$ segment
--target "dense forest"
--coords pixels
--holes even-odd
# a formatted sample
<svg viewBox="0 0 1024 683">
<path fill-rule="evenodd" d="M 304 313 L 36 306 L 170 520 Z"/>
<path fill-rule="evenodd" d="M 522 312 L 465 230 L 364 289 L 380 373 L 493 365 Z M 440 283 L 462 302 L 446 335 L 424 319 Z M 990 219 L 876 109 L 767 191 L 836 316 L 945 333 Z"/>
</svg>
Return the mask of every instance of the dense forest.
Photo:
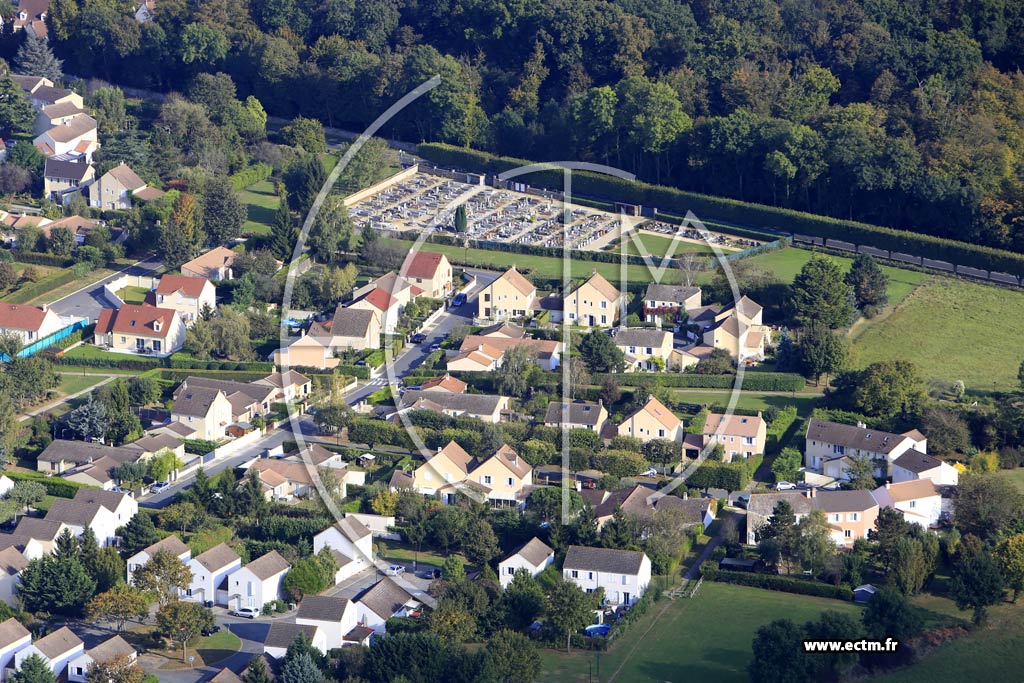
<svg viewBox="0 0 1024 683">
<path fill-rule="evenodd" d="M 415 85 L 438 73 L 445 81 L 385 129 L 387 135 L 413 141 L 443 141 L 529 159 L 588 159 L 632 170 L 645 179 L 703 192 L 871 222 L 1024 251 L 1024 74 L 1024 2 L 1004 0 L 442 0 L 158 0 L 155 21 L 138 24 L 125 4 L 107 0 L 50 0 L 50 37 L 68 73 L 163 91 L 184 90 L 199 72 L 224 72 L 233 79 L 240 97 L 255 96 L 272 116 L 313 116 L 332 126 L 360 128 Z"/>
</svg>

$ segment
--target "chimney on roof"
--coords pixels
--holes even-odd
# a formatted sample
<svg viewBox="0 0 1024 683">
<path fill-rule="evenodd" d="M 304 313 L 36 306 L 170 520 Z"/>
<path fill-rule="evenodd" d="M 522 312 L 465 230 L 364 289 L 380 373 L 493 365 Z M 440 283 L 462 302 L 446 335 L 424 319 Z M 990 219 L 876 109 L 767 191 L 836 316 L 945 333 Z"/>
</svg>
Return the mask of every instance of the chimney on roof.
<svg viewBox="0 0 1024 683">
<path fill-rule="evenodd" d="M 684 500 L 688 500 L 688 493 L 685 489 L 682 493 L 682 499 Z"/>
<path fill-rule="evenodd" d="M 887 481 L 886 483 L 885 481 L 885 487 L 887 490 L 891 488 L 891 482 Z"/>
<path fill-rule="evenodd" d="M 807 496 L 808 498 L 813 499 L 816 497 L 816 487 L 810 487 L 812 488 L 808 489 Z"/>
</svg>

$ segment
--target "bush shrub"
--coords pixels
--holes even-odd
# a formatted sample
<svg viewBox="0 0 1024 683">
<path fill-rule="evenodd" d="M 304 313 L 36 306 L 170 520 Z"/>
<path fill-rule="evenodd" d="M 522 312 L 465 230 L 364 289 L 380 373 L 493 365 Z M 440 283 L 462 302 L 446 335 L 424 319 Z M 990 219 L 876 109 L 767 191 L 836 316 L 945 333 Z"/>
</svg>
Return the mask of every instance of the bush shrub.
<svg viewBox="0 0 1024 683">
<path fill-rule="evenodd" d="M 610 375 L 622 386 L 640 386 L 651 383 L 671 388 L 705 388 L 732 389 L 735 382 L 735 375 L 701 375 L 689 373 L 627 373 L 614 375 L 602 374 L 592 374 L 592 382 L 596 385 L 602 384 Z M 744 375 L 742 389 L 750 391 L 790 392 L 802 390 L 806 385 L 806 380 L 800 375 L 791 373 L 749 372 Z"/>
<path fill-rule="evenodd" d="M 216 449 L 217 445 L 217 442 L 199 439 L 187 439 L 183 441 L 186 453 L 189 453 L 195 455 L 204 455 Z"/>
<path fill-rule="evenodd" d="M 269 164 L 263 162 L 259 162 L 230 176 L 229 179 L 231 186 L 235 191 L 239 191 L 252 185 L 268 178 L 273 173 L 273 167 Z"/>
<path fill-rule="evenodd" d="M 17 481 L 34 481 L 42 484 L 46 489 L 48 495 L 65 498 L 74 498 L 78 490 L 84 488 L 97 488 L 88 485 L 70 481 L 61 478 L 51 477 L 47 477 L 42 473 L 36 473 L 12 471 L 6 471 L 5 474 L 11 479 Z"/>
<path fill-rule="evenodd" d="M 706 562 L 701 565 L 701 573 L 705 578 L 719 582 L 728 583 L 784 592 L 849 601 L 853 600 L 853 592 L 848 586 L 836 586 L 788 576 L 729 571 L 716 568 L 713 562 Z"/>
</svg>

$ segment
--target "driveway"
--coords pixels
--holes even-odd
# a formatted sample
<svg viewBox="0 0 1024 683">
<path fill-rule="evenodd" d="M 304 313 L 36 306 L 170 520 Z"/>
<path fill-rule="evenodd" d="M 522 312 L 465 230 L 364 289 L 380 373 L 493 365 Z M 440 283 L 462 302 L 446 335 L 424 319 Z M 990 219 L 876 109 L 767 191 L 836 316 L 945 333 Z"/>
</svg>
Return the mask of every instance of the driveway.
<svg viewBox="0 0 1024 683">
<path fill-rule="evenodd" d="M 150 275 L 164 267 L 161 261 L 157 256 L 153 256 L 134 264 L 104 279 L 89 285 L 50 304 L 51 308 L 60 316 L 84 317 L 93 320 L 98 319 L 101 309 L 110 304 L 104 296 L 103 286 L 125 275 Z"/>
</svg>

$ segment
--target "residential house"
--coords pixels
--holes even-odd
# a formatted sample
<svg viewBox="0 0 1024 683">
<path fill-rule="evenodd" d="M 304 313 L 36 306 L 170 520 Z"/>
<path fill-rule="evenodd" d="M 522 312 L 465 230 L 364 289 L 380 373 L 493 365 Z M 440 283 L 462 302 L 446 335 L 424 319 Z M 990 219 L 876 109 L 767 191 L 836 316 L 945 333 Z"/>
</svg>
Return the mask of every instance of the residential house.
<svg viewBox="0 0 1024 683">
<path fill-rule="evenodd" d="M 522 498 L 524 489 L 533 485 L 533 467 L 510 446 L 505 444 L 471 471 L 473 482 L 487 489 L 487 498 L 493 503 L 516 506 Z"/>
<path fill-rule="evenodd" d="M 80 161 L 69 161 L 51 157 L 46 159 L 44 165 L 44 182 L 43 193 L 46 198 L 61 204 L 71 196 L 79 193 L 93 182 L 95 178 L 95 169 L 91 164 Z"/>
<path fill-rule="evenodd" d="M 563 577 L 580 587 L 587 593 L 591 593 L 600 588 L 604 589 L 605 600 L 613 606 L 634 604 L 643 595 L 651 581 L 651 563 L 646 554 L 640 551 L 635 551 L 579 546 L 569 546 L 563 565 Z"/>
<path fill-rule="evenodd" d="M 766 339 L 766 329 L 756 329 L 741 322 L 738 315 L 729 315 L 720 318 L 705 328 L 703 332 L 703 345 L 726 350 L 736 360 L 740 362 L 751 361 L 759 361 L 764 359 Z"/>
<path fill-rule="evenodd" d="M 17 547 L 28 560 L 37 559 L 52 552 L 57 538 L 67 529 L 72 528 L 65 523 L 52 519 L 45 519 L 23 516 L 19 521 L 12 534 L 0 537 L 3 541 L 2 547 Z"/>
<path fill-rule="evenodd" d="M 31 645 L 19 650 L 14 657 L 15 668 L 20 670 L 25 659 L 33 655 L 37 655 L 42 658 L 50 670 L 59 676 L 65 672 L 67 663 L 84 652 L 84 642 L 68 628 L 64 626 L 40 639 L 33 641 Z"/>
<path fill-rule="evenodd" d="M 581 400 L 573 401 L 553 401 L 548 404 L 544 422 L 545 426 L 566 429 L 584 429 L 601 433 L 608 418 L 608 412 L 600 399 L 597 403 Z"/>
<path fill-rule="evenodd" d="M 673 326 L 685 319 L 687 311 L 700 308 L 702 291 L 697 287 L 652 283 L 647 286 L 643 299 L 643 314 L 645 322 L 654 323 L 659 327 L 666 322 Z"/>
<path fill-rule="evenodd" d="M 516 572 L 522 570 L 528 572 L 531 577 L 535 577 L 554 562 L 554 550 L 535 537 L 498 563 L 498 569 L 499 579 L 502 589 L 506 589 L 512 581 Z"/>
<path fill-rule="evenodd" d="M 829 525 L 831 538 L 836 545 L 842 547 L 851 547 L 856 540 L 867 538 L 868 531 L 874 528 L 878 514 L 879 504 L 869 490 L 839 490 L 831 491 L 810 489 L 808 493 L 814 507 L 824 511 Z"/>
<path fill-rule="evenodd" d="M 77 491 L 72 501 L 78 503 L 102 505 L 111 512 L 118 527 L 128 524 L 134 516 L 138 513 L 139 507 L 138 503 L 133 496 L 127 493 L 82 488 Z M 102 544 L 102 539 L 98 537 Z"/>
<path fill-rule="evenodd" d="M 138 23 L 142 24 L 153 20 L 156 7 L 156 0 L 136 0 L 136 10 L 134 14 L 134 18 Z"/>
<path fill-rule="evenodd" d="M 345 517 L 326 529 L 315 535 L 313 539 L 313 550 L 315 554 L 326 548 L 330 549 L 339 566 L 335 579 L 335 585 L 373 566 L 373 545 L 371 531 L 357 519 L 352 517 Z"/>
<path fill-rule="evenodd" d="M 765 452 L 767 434 L 766 433 L 767 425 L 762 416 L 728 415 L 717 413 L 708 413 L 703 430 L 704 444 L 719 444 L 723 446 L 723 461 L 730 462 L 735 458 L 747 458 Z"/>
<path fill-rule="evenodd" d="M 662 371 L 668 367 L 673 348 L 673 335 L 667 331 L 642 328 L 620 328 L 615 331 L 614 338 L 615 345 L 622 351 L 625 359 L 627 371 Z"/>
<path fill-rule="evenodd" d="M 927 439 L 915 430 L 902 434 L 895 434 L 867 428 L 862 422 L 855 426 L 828 421 L 812 417 L 808 422 L 805 442 L 805 467 L 836 479 L 848 479 L 846 472 L 849 467 L 849 461 L 842 458 L 868 458 L 876 463 L 876 476 L 885 477 L 891 476 L 895 460 L 911 449 L 927 454 Z"/>
<path fill-rule="evenodd" d="M 47 306 L 33 306 L 0 302 L 0 333 L 17 335 L 24 345 L 31 344 L 59 331 L 66 326 L 59 316 Z"/>
<path fill-rule="evenodd" d="M 114 513 L 99 503 L 86 503 L 62 498 L 58 498 L 52 504 L 46 515 L 46 520 L 61 523 L 69 527 L 76 537 L 81 536 L 86 528 L 91 528 L 100 546 L 113 545 L 116 541 L 116 529 L 120 526 L 117 522 Z"/>
<path fill-rule="evenodd" d="M 390 294 L 384 288 L 375 288 L 353 301 L 346 307 L 351 310 L 360 310 L 374 313 L 381 322 L 382 332 L 386 334 L 392 334 L 396 333 L 399 320 L 401 315 L 404 310 L 404 306 L 398 298 Z"/>
<path fill-rule="evenodd" d="M 185 342 L 185 324 L 176 310 L 145 305 L 125 304 L 118 309 L 103 308 L 95 329 L 94 344 L 115 351 L 126 353 L 148 354 L 160 357 L 166 357 L 180 350 Z"/>
<path fill-rule="evenodd" d="M 937 525 L 942 515 L 942 496 L 934 480 L 925 478 L 897 483 L 887 483 L 871 492 L 880 508 L 892 508 L 901 512 L 906 521 L 927 528 Z"/>
<path fill-rule="evenodd" d="M 448 297 L 453 291 L 453 272 L 451 264 L 445 255 L 437 253 L 422 251 L 415 251 L 408 254 L 400 270 L 400 275 L 419 288 L 426 297 L 441 299 Z"/>
<path fill-rule="evenodd" d="M 423 382 L 420 386 L 420 390 L 427 392 L 444 392 L 456 394 L 461 394 L 465 393 L 468 387 L 467 383 L 454 377 L 447 373 L 442 376 L 429 379 Z"/>
<path fill-rule="evenodd" d="M 642 522 L 653 519 L 658 513 L 669 510 L 675 511 L 680 525 L 686 528 L 702 525 L 706 528 L 715 518 L 714 500 L 710 498 L 689 498 L 685 493 L 681 496 L 660 493 L 648 486 L 639 485 L 618 489 L 601 498 L 600 502 L 593 506 L 596 523 L 599 531 L 614 517 L 615 513 L 620 510 L 625 514 Z"/>
<path fill-rule="evenodd" d="M 16 653 L 31 646 L 32 635 L 16 618 L 12 617 L 0 624 L 0 680 L 7 680 L 9 670 L 14 668 Z"/>
<path fill-rule="evenodd" d="M 160 551 L 166 552 L 176 557 L 184 564 L 188 565 L 191 559 L 191 549 L 180 540 L 177 535 L 171 535 L 153 544 L 129 557 L 126 562 L 127 583 L 132 584 L 135 571 L 148 563 Z"/>
<path fill-rule="evenodd" d="M 475 459 L 454 441 L 450 441 L 447 445 L 441 448 L 414 471 L 412 488 L 423 495 L 435 495 L 442 486 L 464 481 L 475 464 Z"/>
<path fill-rule="evenodd" d="M 289 370 L 285 372 L 275 372 L 259 380 L 255 380 L 252 384 L 270 386 L 277 390 L 274 398 L 278 401 L 284 401 L 298 403 L 306 401 L 310 395 L 312 382 L 310 378 L 294 370 Z"/>
<path fill-rule="evenodd" d="M 950 464 L 912 448 L 906 451 L 892 462 L 892 483 L 899 483 L 918 480 L 930 480 L 940 486 L 958 486 L 959 471 Z"/>
<path fill-rule="evenodd" d="M 69 89 L 55 87 L 52 80 L 39 76 L 19 75 L 13 74 L 12 79 L 22 88 L 33 107 L 37 110 L 53 104 L 72 103 L 79 109 L 83 109 L 84 103 L 82 96 Z M 45 11 L 49 0 L 23 0 L 22 5 L 26 2 L 31 3 L 43 3 L 42 11 Z M 18 25 L 17 19 L 15 25 L 16 29 Z M 32 15 L 31 10 L 27 14 Z"/>
<path fill-rule="evenodd" d="M 311 595 L 304 597 L 299 605 L 295 623 L 299 625 L 317 627 L 323 632 L 325 639 L 325 645 L 328 651 L 338 648 L 351 643 L 345 639 L 357 626 L 358 621 L 356 604 L 352 601 L 342 597 Z"/>
<path fill-rule="evenodd" d="M 268 501 L 279 500 L 283 501 L 307 497 L 315 491 L 313 477 L 306 463 L 280 459 L 265 459 L 258 459 L 246 470 L 245 480 L 258 474 L 266 497 Z M 244 487 L 244 481 L 238 485 Z"/>
<path fill-rule="evenodd" d="M 324 632 L 317 626 L 283 622 L 275 619 L 271 624 L 264 641 L 263 653 L 279 661 L 284 657 L 290 645 L 301 635 L 306 636 L 314 647 L 323 654 L 327 653 L 326 637 Z"/>
<path fill-rule="evenodd" d="M 473 417 L 494 424 L 500 422 L 502 413 L 510 408 L 510 397 L 482 394 L 461 394 L 424 390 L 420 390 L 407 390 L 400 398 L 398 408 L 400 412 L 416 410 L 429 410 L 453 417 Z"/>
<path fill-rule="evenodd" d="M 338 307 L 336 311 L 330 329 L 330 349 L 335 350 L 354 350 L 377 349 L 381 348 L 380 337 L 384 331 L 383 318 L 380 310 L 374 307 L 368 308 L 346 308 Z"/>
<path fill-rule="evenodd" d="M 123 463 L 105 456 L 94 460 L 91 464 L 85 465 L 63 475 L 64 479 L 71 482 L 93 486 L 109 491 L 119 484 L 116 475 L 118 467 Z"/>
<path fill-rule="evenodd" d="M 14 481 L 5 474 L 0 474 L 0 497 L 6 496 L 14 486 Z"/>
<path fill-rule="evenodd" d="M 222 390 L 203 387 L 194 387 L 177 395 L 170 410 L 172 423 L 180 423 L 193 430 L 196 438 L 212 441 L 216 441 L 225 437 L 227 426 L 233 422 L 232 413 L 232 405 Z"/>
<path fill-rule="evenodd" d="M 476 335 L 467 335 L 461 343 L 459 352 L 447 358 L 447 371 L 481 371 L 492 370 L 501 366 L 505 352 L 514 347 L 524 347 L 531 353 L 536 363 L 546 370 L 556 370 L 560 363 L 560 358 L 564 345 L 560 341 L 509 337 L 497 335 L 486 336 Z"/>
<path fill-rule="evenodd" d="M 751 545 L 757 545 L 757 533 L 769 520 L 778 504 L 783 501 L 788 503 L 792 509 L 798 522 L 813 510 L 811 499 L 799 491 L 783 491 L 780 492 L 752 493 L 747 504 L 746 525 L 746 544 Z"/>
<path fill-rule="evenodd" d="M 591 277 L 565 297 L 563 303 L 564 317 L 573 325 L 588 327 L 612 327 L 618 323 L 622 293 L 601 275 L 595 271 Z"/>
<path fill-rule="evenodd" d="M 228 585 L 228 576 L 241 566 L 241 558 L 224 542 L 187 561 L 192 574 L 192 579 L 186 593 L 186 599 L 224 606 L 228 606 L 230 593 Z"/>
<path fill-rule="evenodd" d="M 49 0 L 19 0 L 16 13 L 12 23 L 12 31 L 16 33 L 20 30 L 24 30 L 28 35 L 41 40 L 46 40 L 48 33 L 46 20 L 49 7 Z M 40 78 L 39 81 L 44 81 L 52 87 L 53 83 L 47 79 Z"/>
<path fill-rule="evenodd" d="M 38 135 L 56 126 L 66 124 L 77 115 L 88 113 L 71 101 L 64 101 L 59 103 L 45 104 L 37 109 L 36 118 L 34 123 L 33 134 Z"/>
<path fill-rule="evenodd" d="M 236 609 L 244 607 L 252 607 L 260 609 L 268 602 L 275 601 L 282 598 L 281 587 L 284 576 L 292 566 L 276 551 L 272 550 L 231 573 L 228 578 L 229 602 Z"/>
<path fill-rule="evenodd" d="M 57 156 L 69 159 L 80 158 L 86 163 L 91 163 L 93 154 L 99 146 L 96 120 L 87 114 L 79 113 L 67 119 L 64 123 L 56 125 L 34 138 L 33 143 L 37 150 L 45 157 Z"/>
<path fill-rule="evenodd" d="M 384 275 L 353 291 L 352 296 L 353 302 L 357 302 L 376 290 L 393 298 L 397 303 L 396 315 L 400 315 L 410 302 L 423 295 L 423 290 L 404 277 L 399 275 L 392 270 Z M 378 308 L 383 316 L 394 304 L 388 303 L 388 308 Z M 388 300 L 382 297 L 378 300 L 383 304 Z"/>
<path fill-rule="evenodd" d="M 114 447 L 92 442 L 55 439 L 37 456 L 37 471 L 58 475 L 81 466 L 91 464 L 102 458 L 110 458 L 119 462 L 126 462 L 138 459 L 138 454 L 136 450 L 125 447 Z"/>
<path fill-rule="evenodd" d="M 203 388 L 221 391 L 227 398 L 231 406 L 232 420 L 236 422 L 249 422 L 257 416 L 265 415 L 271 412 L 277 392 L 275 388 L 267 384 L 239 382 L 210 378 L 189 376 L 175 389 L 173 396 L 175 400 L 190 391 Z"/>
<path fill-rule="evenodd" d="M 618 426 L 618 434 L 622 436 L 629 436 L 637 438 L 644 442 L 656 439 L 666 439 L 672 441 L 681 441 L 683 437 L 683 425 L 680 419 L 652 395 L 643 406 L 632 413 Z"/>
<path fill-rule="evenodd" d="M 513 266 L 490 284 L 483 288 L 478 297 L 478 318 L 484 319 L 503 320 L 526 317 L 533 307 L 533 303 L 537 296 L 536 287 Z"/>
<path fill-rule="evenodd" d="M 147 303 L 159 307 L 178 311 L 187 328 L 199 319 L 204 309 L 214 312 L 216 308 L 216 291 L 214 285 L 205 278 L 168 274 L 161 277 L 157 287 L 147 298 Z"/>
<path fill-rule="evenodd" d="M 506 321 L 502 321 L 482 328 L 475 333 L 479 337 L 518 339 L 522 339 L 528 336 L 526 329 Z"/>
<path fill-rule="evenodd" d="M 14 546 L 9 546 L 0 550 L 0 600 L 9 605 L 15 604 L 16 590 L 20 580 L 20 574 L 28 565 L 28 559 Z"/>
<path fill-rule="evenodd" d="M 336 357 L 331 346 L 331 337 L 307 334 L 303 329 L 299 336 L 294 336 L 282 347 L 274 351 L 272 358 L 273 363 L 278 366 L 312 368 L 323 370 L 334 368 L 340 363 L 340 359 Z"/>
<path fill-rule="evenodd" d="M 186 276 L 204 278 L 212 281 L 229 280 L 233 278 L 232 265 L 238 253 L 220 246 L 217 246 L 181 266 L 180 271 L 182 275 Z"/>
<path fill-rule="evenodd" d="M 408 616 L 420 608 L 423 604 L 391 578 L 386 577 L 356 597 L 357 617 L 358 624 L 381 634 L 386 632 L 386 621 L 391 618 Z"/>
<path fill-rule="evenodd" d="M 183 440 L 164 433 L 144 436 L 132 442 L 125 444 L 123 448 L 136 450 L 140 453 L 139 460 L 146 460 L 160 453 L 170 452 L 180 459 L 185 459 L 185 450 Z"/>
<path fill-rule="evenodd" d="M 80 245 L 84 243 L 86 238 L 91 232 L 104 225 L 104 221 L 83 217 L 76 214 L 59 219 L 41 227 L 43 234 L 48 240 L 51 236 L 52 231 L 58 228 L 66 228 L 71 232 L 75 245 Z M 115 243 L 119 241 L 119 236 L 125 233 L 115 229 L 110 231 Z"/>
<path fill-rule="evenodd" d="M 105 665 L 120 661 L 134 662 L 137 658 L 136 649 L 118 635 L 115 635 L 92 648 L 71 659 L 67 665 L 67 678 L 72 683 L 86 683 L 91 665 Z"/>
</svg>

